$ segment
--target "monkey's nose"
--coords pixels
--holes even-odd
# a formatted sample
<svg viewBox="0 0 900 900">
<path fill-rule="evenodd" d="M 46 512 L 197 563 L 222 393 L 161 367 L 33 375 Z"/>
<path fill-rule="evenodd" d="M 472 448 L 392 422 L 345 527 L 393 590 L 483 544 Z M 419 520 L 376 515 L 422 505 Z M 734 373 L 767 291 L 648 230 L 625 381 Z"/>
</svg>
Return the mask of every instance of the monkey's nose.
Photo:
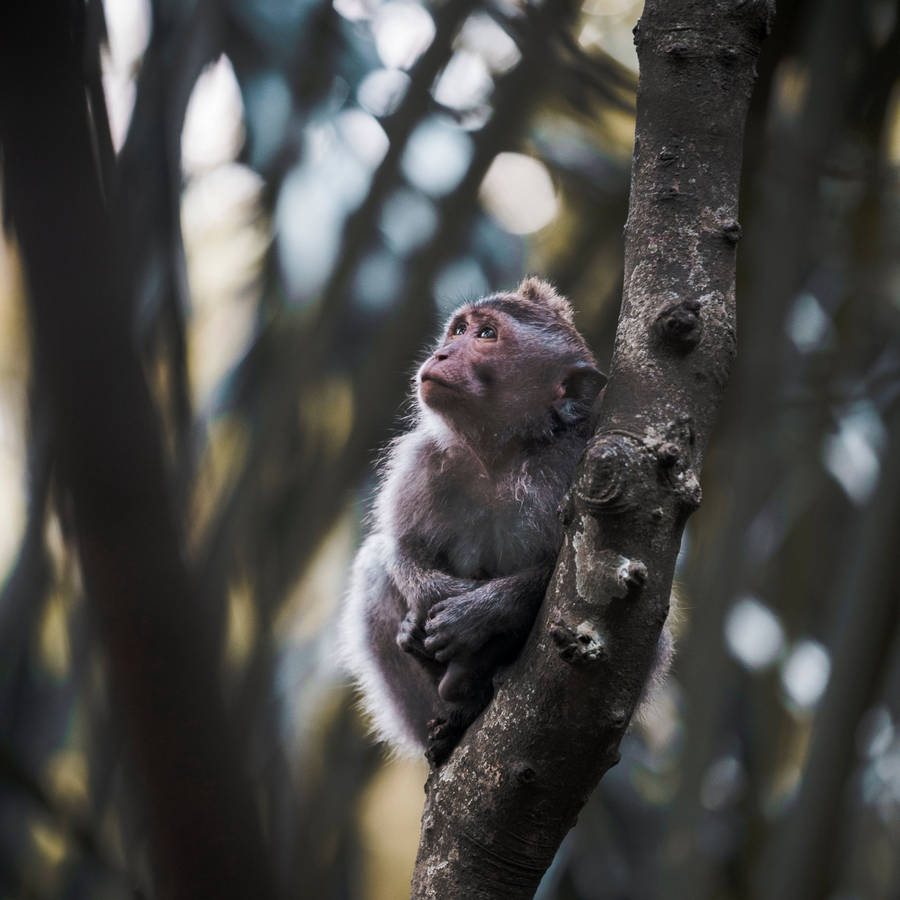
<svg viewBox="0 0 900 900">
<path fill-rule="evenodd" d="M 434 360 L 438 361 L 442 361 L 448 359 L 449 353 L 443 350 L 437 350 L 433 356 Z"/>
</svg>

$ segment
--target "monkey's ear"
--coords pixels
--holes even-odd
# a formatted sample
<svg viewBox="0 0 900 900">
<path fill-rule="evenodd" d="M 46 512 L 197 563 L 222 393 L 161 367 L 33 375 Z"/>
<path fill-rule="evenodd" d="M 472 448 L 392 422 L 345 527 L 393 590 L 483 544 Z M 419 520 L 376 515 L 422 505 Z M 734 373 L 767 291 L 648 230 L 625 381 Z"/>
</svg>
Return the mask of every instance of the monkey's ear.
<svg viewBox="0 0 900 900">
<path fill-rule="evenodd" d="M 530 302 L 546 305 L 569 324 L 573 324 L 574 316 L 572 308 L 567 299 L 560 295 L 550 283 L 537 277 L 532 276 L 523 280 L 517 290 L 518 295 Z"/>
<path fill-rule="evenodd" d="M 568 366 L 563 374 L 562 383 L 565 392 L 564 396 L 592 401 L 606 384 L 608 380 L 607 376 L 590 363 L 585 361 L 579 361 Z"/>
<path fill-rule="evenodd" d="M 591 363 L 580 361 L 569 366 L 564 372 L 561 380 L 557 398 L 554 402 L 554 407 L 561 420 L 567 424 L 573 424 L 587 417 L 595 400 L 608 381 L 607 376 L 602 373 Z"/>
</svg>

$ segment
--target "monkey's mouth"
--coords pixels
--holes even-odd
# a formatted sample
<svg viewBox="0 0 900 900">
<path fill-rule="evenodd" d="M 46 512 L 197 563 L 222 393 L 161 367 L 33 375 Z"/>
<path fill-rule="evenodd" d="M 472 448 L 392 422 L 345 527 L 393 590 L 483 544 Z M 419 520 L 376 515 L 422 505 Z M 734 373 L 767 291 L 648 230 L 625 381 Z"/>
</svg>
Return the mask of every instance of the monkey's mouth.
<svg viewBox="0 0 900 900">
<path fill-rule="evenodd" d="M 456 385 L 442 378 L 431 373 L 425 372 L 420 376 L 420 385 L 423 389 L 427 382 L 428 383 L 451 390 L 458 390 Z"/>
</svg>

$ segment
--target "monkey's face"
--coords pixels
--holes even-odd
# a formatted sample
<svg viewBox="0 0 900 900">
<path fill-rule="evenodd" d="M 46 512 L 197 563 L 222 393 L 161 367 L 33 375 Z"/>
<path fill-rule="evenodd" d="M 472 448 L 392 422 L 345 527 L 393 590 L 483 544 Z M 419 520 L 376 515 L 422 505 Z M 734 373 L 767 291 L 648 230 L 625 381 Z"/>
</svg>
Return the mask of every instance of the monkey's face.
<svg viewBox="0 0 900 900">
<path fill-rule="evenodd" d="M 563 384 L 567 364 L 571 364 L 571 356 L 543 330 L 523 323 L 494 307 L 462 307 L 453 317 L 442 342 L 420 369 L 417 378 L 420 401 L 438 414 L 456 430 L 465 434 L 501 433 L 524 426 L 530 428 L 540 417 L 546 417 L 565 392 Z"/>
</svg>

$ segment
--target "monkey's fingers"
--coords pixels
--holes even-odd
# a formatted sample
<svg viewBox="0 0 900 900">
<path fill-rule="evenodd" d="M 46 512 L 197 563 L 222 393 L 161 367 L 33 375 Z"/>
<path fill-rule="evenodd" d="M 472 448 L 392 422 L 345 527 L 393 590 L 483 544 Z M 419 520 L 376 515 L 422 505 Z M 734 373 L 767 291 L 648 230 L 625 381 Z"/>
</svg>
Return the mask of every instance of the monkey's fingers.
<svg viewBox="0 0 900 900">
<path fill-rule="evenodd" d="M 426 638 L 424 642 L 424 649 L 438 661 L 443 662 L 455 655 L 454 638 L 452 634 L 445 631 L 441 631 Z"/>
<path fill-rule="evenodd" d="M 447 610 L 451 604 L 449 598 L 447 598 L 437 602 L 430 607 L 426 617 L 426 622 L 429 622 L 435 619 Z"/>
<path fill-rule="evenodd" d="M 424 632 L 426 642 L 429 638 L 437 636 L 446 631 L 453 628 L 455 624 L 455 618 L 450 615 L 447 611 L 443 611 L 429 617 L 424 624 Z"/>
<path fill-rule="evenodd" d="M 400 625 L 396 638 L 397 645 L 405 652 L 424 659 L 430 659 L 432 658 L 426 649 L 424 643 L 426 635 L 424 629 L 414 624 L 412 620 L 406 619 Z"/>
</svg>

